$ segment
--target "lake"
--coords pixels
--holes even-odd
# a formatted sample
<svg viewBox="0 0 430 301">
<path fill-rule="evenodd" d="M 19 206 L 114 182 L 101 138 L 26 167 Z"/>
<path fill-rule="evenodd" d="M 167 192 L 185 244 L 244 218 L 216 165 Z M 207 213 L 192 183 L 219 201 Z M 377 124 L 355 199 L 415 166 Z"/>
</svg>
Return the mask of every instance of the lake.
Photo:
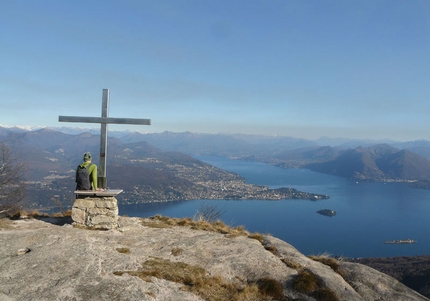
<svg viewBox="0 0 430 301">
<path fill-rule="evenodd" d="M 134 206 L 120 206 L 120 215 L 147 217 L 159 214 L 172 217 L 193 217 L 195 213 L 205 205 L 215 206 L 224 212 L 219 219 L 232 226 L 244 225 L 247 231 L 273 235 L 291 244 L 306 255 L 317 255 L 326 252 L 334 256 L 355 257 L 379 257 L 406 256 L 430 254 L 429 220 L 430 214 L 430 190 L 411 188 L 402 183 L 379 183 L 357 182 L 343 178 L 314 172 L 303 169 L 284 169 L 257 162 L 241 161 L 218 157 L 198 157 L 198 159 L 223 169 L 237 173 L 247 179 L 247 183 L 270 186 L 270 188 L 289 187 L 302 191 L 329 195 L 330 199 L 317 201 L 303 200 L 284 200 L 278 201 L 256 200 L 243 201 L 221 200 L 204 200 L 145 204 Z M 416 244 L 384 244 L 385 240 L 408 239 L 418 240 Z M 330 217 L 316 213 L 321 209 L 331 209 L 337 212 L 336 216 Z"/>
</svg>

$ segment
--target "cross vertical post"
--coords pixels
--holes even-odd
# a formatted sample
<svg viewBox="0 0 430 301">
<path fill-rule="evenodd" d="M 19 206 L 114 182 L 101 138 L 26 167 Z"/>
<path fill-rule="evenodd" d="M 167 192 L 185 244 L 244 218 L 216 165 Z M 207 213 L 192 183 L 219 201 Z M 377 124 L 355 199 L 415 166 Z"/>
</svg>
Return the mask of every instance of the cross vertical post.
<svg viewBox="0 0 430 301">
<path fill-rule="evenodd" d="M 107 160 L 107 141 L 108 137 L 107 132 L 108 127 L 107 123 L 101 123 L 100 144 L 100 162 L 99 167 L 98 186 L 102 188 L 106 188 L 107 186 L 106 166 Z M 109 100 L 110 96 L 109 89 L 103 89 L 102 96 L 102 105 L 101 118 L 108 118 L 108 112 Z"/>
<path fill-rule="evenodd" d="M 102 96 L 102 108 L 101 117 L 90 117 L 68 116 L 59 116 L 59 122 L 66 122 L 89 123 L 97 123 L 101 124 L 100 143 L 100 160 L 98 176 L 98 187 L 103 188 L 107 188 L 107 174 L 106 170 L 107 162 L 107 147 L 108 129 L 107 125 L 110 123 L 115 124 L 144 125 L 151 125 L 151 119 L 123 118 L 112 118 L 108 117 L 108 113 L 110 94 L 109 89 L 103 89 Z"/>
</svg>

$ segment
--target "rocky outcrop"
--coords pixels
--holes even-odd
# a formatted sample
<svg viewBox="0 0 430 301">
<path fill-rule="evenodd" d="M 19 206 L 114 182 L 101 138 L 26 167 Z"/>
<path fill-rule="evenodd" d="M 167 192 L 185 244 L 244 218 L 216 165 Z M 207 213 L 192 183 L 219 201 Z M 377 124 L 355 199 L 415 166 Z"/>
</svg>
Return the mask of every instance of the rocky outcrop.
<svg viewBox="0 0 430 301">
<path fill-rule="evenodd" d="M 242 300 L 429 300 L 390 277 L 360 264 L 332 260 L 333 265 L 324 261 L 312 259 L 302 254 L 289 244 L 272 236 L 223 231 L 214 232 L 192 229 L 194 226 L 178 226 L 147 219 L 119 217 L 120 228 L 106 231 L 86 230 L 74 227 L 69 222 L 61 226 L 50 220 L 25 219 L 1 223 L 0 238 L 0 300 L 163 300 L 232 300 L 224 297 L 215 298 L 216 294 L 211 289 L 221 282 L 219 292 L 234 289 L 242 293 Z M 202 283 L 206 279 L 212 284 L 205 288 Z M 312 283 L 306 287 L 303 283 Z M 198 274 L 197 279 L 191 274 Z"/>
</svg>

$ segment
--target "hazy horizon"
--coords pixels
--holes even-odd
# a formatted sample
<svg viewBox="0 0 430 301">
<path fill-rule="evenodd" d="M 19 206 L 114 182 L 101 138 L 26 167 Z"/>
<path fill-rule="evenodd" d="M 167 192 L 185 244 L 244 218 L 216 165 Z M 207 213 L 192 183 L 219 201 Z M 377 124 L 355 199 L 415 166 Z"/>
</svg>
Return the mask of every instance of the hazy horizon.
<svg viewBox="0 0 430 301">
<path fill-rule="evenodd" d="M 389 139 L 399 141 L 430 139 L 430 87 L 428 83 L 430 64 L 428 57 L 430 50 L 430 1 L 322 1 L 312 0 L 294 1 L 272 0 L 203 1 L 165 0 L 85 1 L 81 0 L 56 2 L 42 0 L 31 2 L 7 1 L 0 12 L 0 26 L 2 51 L 0 76 L 1 100 L 0 124 L 59 127 L 58 116 L 100 116 L 102 89 L 110 89 L 110 103 L 109 116 L 152 119 L 152 126 L 110 126 L 111 130 L 159 132 L 169 131 L 186 132 L 259 134 L 314 139 L 325 136 L 355 139 Z"/>
<path fill-rule="evenodd" d="M 225 133 L 221 132 L 215 133 L 204 132 L 194 131 L 180 131 L 168 130 L 160 132 L 145 131 L 141 131 L 131 128 L 116 129 L 112 129 L 108 128 L 108 132 L 119 133 L 128 133 L 151 134 L 173 133 L 175 134 L 188 133 L 206 135 L 238 135 L 251 136 L 274 137 L 280 137 L 306 140 L 313 141 L 328 139 L 329 140 L 340 140 L 351 141 L 355 140 L 359 141 L 392 142 L 402 142 L 425 141 L 430 141 L 430 139 L 419 139 L 403 140 L 397 139 L 397 140 L 385 138 L 378 139 L 372 138 L 359 138 L 337 137 L 323 136 L 316 138 L 307 138 L 284 135 L 268 134 L 254 134 L 232 133 Z M 93 127 L 65 126 L 60 124 L 59 126 L 30 126 L 12 125 L 12 126 L 0 124 L 0 128 L 8 128 L 10 129 L 17 128 L 21 130 L 31 131 L 35 131 L 43 129 L 51 129 L 66 133 L 71 133 L 75 134 L 79 132 L 79 133 L 90 132 L 96 135 L 100 133 L 100 127 Z"/>
</svg>

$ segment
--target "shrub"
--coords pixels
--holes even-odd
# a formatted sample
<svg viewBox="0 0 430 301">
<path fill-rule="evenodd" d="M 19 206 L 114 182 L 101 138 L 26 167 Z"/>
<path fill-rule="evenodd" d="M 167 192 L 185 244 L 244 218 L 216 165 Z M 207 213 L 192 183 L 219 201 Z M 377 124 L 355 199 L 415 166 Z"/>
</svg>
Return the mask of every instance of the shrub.
<svg viewBox="0 0 430 301">
<path fill-rule="evenodd" d="M 195 222 L 196 221 L 206 221 L 211 223 L 215 222 L 219 219 L 221 215 L 225 213 L 224 209 L 225 205 L 220 209 L 219 209 L 217 205 L 211 205 L 204 203 L 202 203 L 199 210 L 198 209 L 194 217 Z"/>
<path fill-rule="evenodd" d="M 23 179 L 26 172 L 26 168 L 25 164 L 20 162 L 19 158 L 14 155 L 8 145 L 2 141 L 0 141 L 0 217 L 11 216 L 15 216 L 19 203 L 25 198 L 26 185 Z"/>
</svg>

